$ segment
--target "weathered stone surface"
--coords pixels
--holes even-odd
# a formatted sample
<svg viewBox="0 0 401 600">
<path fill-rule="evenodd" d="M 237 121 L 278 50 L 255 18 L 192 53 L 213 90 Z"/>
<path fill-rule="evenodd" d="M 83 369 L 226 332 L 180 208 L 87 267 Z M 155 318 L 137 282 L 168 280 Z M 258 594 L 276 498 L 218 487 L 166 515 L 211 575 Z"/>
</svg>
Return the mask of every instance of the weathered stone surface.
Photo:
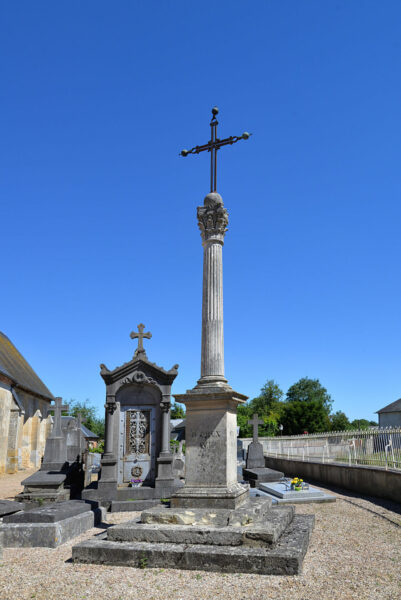
<svg viewBox="0 0 401 600">
<path fill-rule="evenodd" d="M 262 523 L 248 525 L 240 527 L 216 527 L 193 525 L 189 527 L 185 525 L 176 525 L 146 524 L 136 520 L 112 527 L 108 530 L 107 539 L 111 541 L 130 542 L 168 543 L 185 544 L 204 544 L 221 546 L 242 545 L 263 546 L 267 544 L 275 543 L 293 518 L 294 512 L 293 506 L 274 509 L 271 513 L 269 520 Z"/>
<path fill-rule="evenodd" d="M 258 486 L 262 482 L 272 482 L 277 481 L 283 477 L 284 477 L 284 473 L 270 469 L 266 467 L 261 467 L 259 468 L 247 469 L 243 469 L 243 475 L 244 479 L 250 483 L 251 487 Z"/>
<path fill-rule="evenodd" d="M 90 510 L 57 522 L 9 523 L 3 523 L 0 529 L 3 535 L 4 543 L 4 547 L 49 547 L 54 548 L 79 535 L 95 525 L 95 513 Z"/>
<path fill-rule="evenodd" d="M 91 505 L 83 501 L 77 500 L 65 501 L 67 502 L 56 503 L 9 515 L 4 517 L 3 523 L 54 523 L 86 512 L 91 509 Z"/>
<path fill-rule="evenodd" d="M 160 499 L 155 499 L 143 500 L 137 499 L 139 500 L 131 500 L 125 501 L 113 500 L 110 508 L 110 512 L 117 512 L 138 511 L 142 511 L 150 508 L 154 506 L 160 506 Z"/>
<path fill-rule="evenodd" d="M 238 572 L 283 575 L 295 575 L 301 572 L 302 563 L 308 544 L 310 533 L 313 527 L 314 519 L 313 515 L 296 515 L 292 523 L 276 544 L 263 547 L 231 546 L 220 546 L 196 544 L 179 544 L 135 542 L 116 542 L 105 540 L 94 540 L 82 542 L 72 548 L 72 557 L 74 561 L 84 563 L 92 563 L 139 567 L 147 566 L 152 568 L 156 567 L 211 571 L 218 572 Z"/>
<path fill-rule="evenodd" d="M 24 504 L 19 502 L 12 501 L 6 500 L 0 500 L 0 518 L 17 512 L 20 511 L 24 510 Z"/>
<path fill-rule="evenodd" d="M 142 512 L 141 519 L 143 523 L 153 523 L 179 525 L 207 525 L 211 527 L 241 526 L 260 521 L 266 518 L 271 509 L 271 500 L 266 498 L 254 498 L 248 500 L 245 505 L 237 509 L 183 508 L 172 508 L 168 509 L 159 506 Z"/>
</svg>

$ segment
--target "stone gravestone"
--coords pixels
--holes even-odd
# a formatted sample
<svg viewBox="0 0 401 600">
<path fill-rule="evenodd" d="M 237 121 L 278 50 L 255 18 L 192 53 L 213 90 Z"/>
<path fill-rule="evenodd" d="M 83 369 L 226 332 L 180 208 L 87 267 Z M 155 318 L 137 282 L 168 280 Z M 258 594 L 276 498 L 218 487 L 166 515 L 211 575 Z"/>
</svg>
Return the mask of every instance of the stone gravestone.
<svg viewBox="0 0 401 600">
<path fill-rule="evenodd" d="M 258 487 L 260 482 L 264 482 L 277 481 L 285 475 L 281 472 L 265 467 L 265 463 L 263 445 L 258 440 L 258 425 L 262 425 L 265 421 L 258 419 L 258 414 L 254 414 L 253 419 L 248 421 L 248 424 L 253 425 L 253 441 L 249 444 L 247 454 L 246 467 L 243 471 L 244 479 L 250 483 L 251 487 Z"/>
<path fill-rule="evenodd" d="M 170 447 L 170 422 L 171 386 L 178 373 L 178 365 L 167 371 L 148 360 L 143 344 L 143 339 L 151 339 L 151 332 L 144 333 L 144 324 L 138 324 L 138 332 L 131 333 L 131 339 L 138 339 L 138 346 L 132 360 L 111 371 L 102 363 L 100 373 L 106 385 L 105 451 L 102 458 L 99 482 L 93 484 L 82 493 L 84 498 L 98 501 L 113 511 L 120 510 L 134 510 L 132 500 L 135 500 L 135 509 L 145 508 L 159 502 L 161 497 L 169 497 L 175 489 L 181 485 L 174 477 L 172 469 L 173 456 Z M 131 480 L 140 480 L 138 484 Z"/>
<path fill-rule="evenodd" d="M 43 460 L 40 470 L 21 482 L 25 490 L 14 499 L 20 502 L 35 502 L 39 501 L 60 502 L 79 496 L 83 486 L 83 475 L 81 459 L 81 451 L 84 446 L 83 436 L 81 430 L 80 418 L 76 419 L 70 416 L 68 424 L 63 429 L 61 415 L 62 411 L 68 410 L 68 405 L 62 405 L 62 398 L 55 398 L 54 405 L 48 411 L 54 411 L 53 428 L 46 442 Z"/>
<path fill-rule="evenodd" d="M 265 421 L 258 419 L 258 414 L 254 414 L 253 419 L 248 421 L 248 424 L 253 426 L 253 440 L 248 447 L 246 463 L 246 469 L 261 468 L 265 466 L 263 449 L 263 445 L 258 441 L 258 425 L 263 425 Z"/>
</svg>

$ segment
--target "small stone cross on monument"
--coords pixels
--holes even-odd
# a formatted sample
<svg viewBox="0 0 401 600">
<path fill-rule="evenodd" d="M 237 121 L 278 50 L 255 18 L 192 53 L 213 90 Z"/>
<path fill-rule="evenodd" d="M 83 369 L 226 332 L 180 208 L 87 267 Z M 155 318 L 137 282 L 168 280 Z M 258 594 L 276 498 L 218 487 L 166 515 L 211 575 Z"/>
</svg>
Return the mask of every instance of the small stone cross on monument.
<svg viewBox="0 0 401 600">
<path fill-rule="evenodd" d="M 248 420 L 248 424 L 253 426 L 253 442 L 258 442 L 258 425 L 263 425 L 264 421 L 260 419 L 258 419 L 258 415 L 259 414 L 255 413 L 252 420 Z"/>
<path fill-rule="evenodd" d="M 143 355 L 146 356 L 146 352 L 143 346 L 143 339 L 145 338 L 150 340 L 152 336 L 153 335 L 149 332 L 144 333 L 144 331 L 145 325 L 141 323 L 136 327 L 138 328 L 138 332 L 131 332 L 130 336 L 132 340 L 133 339 L 138 339 L 138 346 L 134 354 L 134 358 L 135 357 L 139 355 Z"/>
<path fill-rule="evenodd" d="M 52 437 L 61 437 L 62 433 L 61 422 L 61 415 L 62 411 L 69 411 L 69 405 L 63 405 L 61 396 L 54 399 L 54 405 L 48 409 L 48 413 L 52 411 L 54 412 L 54 423 L 52 431 Z"/>
</svg>

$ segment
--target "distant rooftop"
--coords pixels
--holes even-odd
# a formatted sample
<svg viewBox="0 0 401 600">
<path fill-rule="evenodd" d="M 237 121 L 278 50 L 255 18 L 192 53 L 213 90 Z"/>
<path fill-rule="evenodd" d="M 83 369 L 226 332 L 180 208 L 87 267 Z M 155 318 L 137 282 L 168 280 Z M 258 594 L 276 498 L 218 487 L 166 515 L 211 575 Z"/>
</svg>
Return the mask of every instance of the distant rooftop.
<svg viewBox="0 0 401 600">
<path fill-rule="evenodd" d="M 16 348 L 10 340 L 4 333 L 0 332 L 0 373 L 12 380 L 14 384 L 36 395 L 42 396 L 50 400 L 54 399 L 52 394 L 25 359 Z"/>
<path fill-rule="evenodd" d="M 376 411 L 378 414 L 383 413 L 397 412 L 401 412 L 401 398 L 392 403 L 377 411 Z"/>
</svg>

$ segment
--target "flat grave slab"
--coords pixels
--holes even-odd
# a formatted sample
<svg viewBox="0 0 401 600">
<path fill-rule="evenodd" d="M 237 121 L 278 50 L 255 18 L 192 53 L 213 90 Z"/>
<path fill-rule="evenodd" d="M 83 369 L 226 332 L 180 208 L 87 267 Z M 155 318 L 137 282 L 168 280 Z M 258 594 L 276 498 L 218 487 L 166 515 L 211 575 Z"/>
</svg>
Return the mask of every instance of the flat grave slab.
<svg viewBox="0 0 401 600">
<path fill-rule="evenodd" d="M 298 491 L 287 489 L 284 483 L 276 482 L 271 482 L 269 483 L 260 483 L 259 488 L 253 495 L 257 496 L 259 491 L 272 498 L 273 503 L 277 504 L 290 503 L 326 502 L 332 502 L 336 500 L 335 496 L 324 492 L 312 486 L 304 490 Z"/>
<path fill-rule="evenodd" d="M 244 479 L 247 481 L 251 480 L 258 484 L 261 482 L 275 482 L 279 480 L 284 477 L 284 473 L 265 467 L 255 467 L 257 468 L 248 469 L 244 468 L 243 473 Z"/>
<path fill-rule="evenodd" d="M 73 500 L 63 502 L 50 504 L 40 507 L 6 516 L 3 520 L 3 523 L 54 523 L 77 515 L 91 510 L 91 505 L 83 501 L 77 500 Z"/>
<path fill-rule="evenodd" d="M 3 538 L 4 547 L 56 547 L 79 535 L 99 522 L 103 516 L 102 509 L 98 508 L 93 509 L 90 503 L 76 500 L 52 504 L 17 513 L 4 517 L 3 523 L 0 527 L 0 534 Z"/>
<path fill-rule="evenodd" d="M 7 500 L 0 500 L 0 518 L 7 516 L 5 515 L 10 515 L 19 511 L 25 510 L 24 509 L 24 505 L 23 503 Z"/>
</svg>

